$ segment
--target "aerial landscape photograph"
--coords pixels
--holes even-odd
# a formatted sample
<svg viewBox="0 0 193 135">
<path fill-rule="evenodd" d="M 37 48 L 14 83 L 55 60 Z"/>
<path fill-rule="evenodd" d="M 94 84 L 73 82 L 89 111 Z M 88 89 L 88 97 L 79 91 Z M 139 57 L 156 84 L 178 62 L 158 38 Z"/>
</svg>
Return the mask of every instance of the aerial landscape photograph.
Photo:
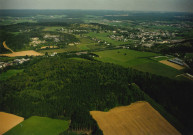
<svg viewBox="0 0 193 135">
<path fill-rule="evenodd" d="M 0 135 L 193 135 L 193 0 L 53 0 L 0 0 Z"/>
</svg>

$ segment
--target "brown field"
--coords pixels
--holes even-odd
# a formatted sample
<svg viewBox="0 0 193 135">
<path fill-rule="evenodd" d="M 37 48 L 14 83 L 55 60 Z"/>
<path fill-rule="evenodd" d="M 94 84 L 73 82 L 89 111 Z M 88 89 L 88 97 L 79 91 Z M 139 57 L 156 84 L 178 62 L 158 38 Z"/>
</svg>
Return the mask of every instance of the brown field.
<svg viewBox="0 0 193 135">
<path fill-rule="evenodd" d="M 118 107 L 112 109 L 108 112 L 94 111 L 89 111 L 92 116 L 97 122 L 99 127 L 103 132 L 104 135 L 178 135 L 182 134 L 180 133 L 165 119 L 152 107 L 149 103 L 140 101 L 132 104 L 128 106 Z"/>
<path fill-rule="evenodd" d="M 23 56 L 27 56 L 25 55 L 32 56 L 40 56 L 44 54 L 42 54 L 32 50 L 29 50 L 27 51 L 13 52 L 14 53 L 6 54 L 0 54 L 0 56 L 6 56 L 10 57 Z"/>
<path fill-rule="evenodd" d="M 166 60 L 161 60 L 163 61 L 158 61 L 161 63 L 169 66 L 174 68 L 178 70 L 180 70 L 184 69 L 184 67 L 174 63 L 170 62 Z"/>
<path fill-rule="evenodd" d="M 8 131 L 12 128 L 16 126 L 17 124 L 21 123 L 24 119 L 25 118 L 21 117 L 11 114 L 2 112 L 0 112 L 0 135 L 1 135 Z"/>
</svg>

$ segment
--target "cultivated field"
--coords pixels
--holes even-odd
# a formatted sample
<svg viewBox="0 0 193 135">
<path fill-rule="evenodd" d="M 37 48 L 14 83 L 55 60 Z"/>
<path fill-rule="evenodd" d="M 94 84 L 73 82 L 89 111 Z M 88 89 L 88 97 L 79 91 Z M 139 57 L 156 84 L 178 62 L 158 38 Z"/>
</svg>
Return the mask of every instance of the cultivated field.
<svg viewBox="0 0 193 135">
<path fill-rule="evenodd" d="M 168 61 L 167 60 L 163 60 L 159 62 L 166 65 L 167 65 L 174 68 L 178 70 L 181 70 L 185 68 L 185 67 L 179 65 Z"/>
<path fill-rule="evenodd" d="M 1 112 L 0 113 L 0 135 L 1 135 L 8 131 L 12 128 L 19 124 L 20 123 L 25 119 L 23 118 L 12 114 Z"/>
<path fill-rule="evenodd" d="M 24 121 L 9 131 L 4 134 L 5 135 L 58 135 L 62 132 L 66 131 L 69 127 L 69 125 L 68 121 L 53 119 L 45 117 L 33 116 L 28 119 Z"/>
<path fill-rule="evenodd" d="M 144 52 L 132 50 L 124 49 L 118 49 L 114 50 L 110 50 L 97 52 L 94 53 L 100 56 L 94 58 L 98 60 L 104 62 L 112 63 L 120 65 L 124 67 L 131 67 L 138 70 L 145 72 L 149 72 L 155 74 L 172 78 L 175 78 L 175 76 L 183 73 L 183 71 L 180 71 L 173 68 L 160 63 L 159 61 L 153 59 L 158 56 L 160 57 L 160 54 L 153 53 L 149 52 Z"/>
<path fill-rule="evenodd" d="M 14 53 L 4 54 L 0 54 L 0 56 L 6 56 L 11 57 L 24 56 L 28 55 L 29 56 L 42 56 L 43 54 L 37 52 L 32 50 L 29 50 L 27 51 L 13 52 Z"/>
<path fill-rule="evenodd" d="M 180 133 L 165 119 L 148 103 L 146 102 L 137 102 L 128 106 L 118 107 L 117 107 L 113 109 L 108 112 L 94 111 L 89 112 L 92 116 L 97 122 L 99 127 L 103 132 L 104 135 L 178 135 L 182 134 Z"/>
</svg>

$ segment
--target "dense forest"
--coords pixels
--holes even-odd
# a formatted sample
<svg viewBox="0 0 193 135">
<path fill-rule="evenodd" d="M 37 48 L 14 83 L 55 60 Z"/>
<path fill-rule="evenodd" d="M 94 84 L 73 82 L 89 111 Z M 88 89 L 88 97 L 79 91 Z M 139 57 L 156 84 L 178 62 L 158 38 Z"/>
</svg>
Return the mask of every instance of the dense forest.
<svg viewBox="0 0 193 135">
<path fill-rule="evenodd" d="M 21 72 L 16 76 L 9 79 L 9 80 L 0 82 L 1 88 L 0 93 L 0 110 L 1 110 L 28 118 L 33 115 L 46 116 L 54 118 L 69 119 L 71 120 L 70 128 L 76 130 L 85 128 L 89 129 L 93 129 L 93 132 L 98 132 L 96 123 L 89 114 L 89 111 L 94 110 L 108 111 L 111 108 L 122 105 L 128 105 L 133 102 L 143 100 L 150 102 L 155 109 L 156 109 L 178 129 L 182 132 L 190 131 L 192 127 L 192 112 L 193 101 L 191 98 L 193 91 L 190 89 L 193 85 L 187 82 L 179 82 L 171 79 L 153 75 L 152 74 L 140 72 L 133 69 L 121 67 L 117 65 L 110 64 L 94 61 L 84 61 L 71 59 L 60 56 L 57 57 L 39 58 L 37 62 L 31 62 L 34 64 L 29 64 L 22 74 Z M 173 117 L 174 115 L 183 125 L 182 125 Z M 173 115 L 168 114 L 165 110 L 166 110 Z M 151 99 L 152 97 L 155 101 Z"/>
</svg>

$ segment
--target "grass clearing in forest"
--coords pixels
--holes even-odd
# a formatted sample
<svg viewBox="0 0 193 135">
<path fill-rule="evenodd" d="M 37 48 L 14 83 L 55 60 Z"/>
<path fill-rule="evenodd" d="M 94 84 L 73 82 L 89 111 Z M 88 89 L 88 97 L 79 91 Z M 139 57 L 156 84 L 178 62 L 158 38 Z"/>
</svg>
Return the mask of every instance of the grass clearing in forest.
<svg viewBox="0 0 193 135">
<path fill-rule="evenodd" d="M 82 61 L 90 61 L 87 59 L 76 57 L 72 57 L 74 58 L 69 58 L 69 59 Z"/>
<path fill-rule="evenodd" d="M 69 127 L 69 122 L 67 121 L 55 119 L 53 119 L 46 117 L 32 116 L 15 127 L 6 133 L 4 134 L 7 135 L 40 135 L 57 135 L 61 133 L 62 132 L 66 131 Z"/>
<path fill-rule="evenodd" d="M 6 80 L 13 76 L 18 74 L 19 73 L 23 72 L 23 69 L 18 70 L 16 69 L 11 69 L 13 70 L 9 70 L 5 72 L 4 71 L 1 75 L 0 73 L 0 80 Z"/>
<path fill-rule="evenodd" d="M 42 30 L 45 31 L 58 31 L 58 30 L 63 28 L 64 27 L 56 26 L 49 26 L 51 27 L 46 27 Z"/>
<path fill-rule="evenodd" d="M 181 133 L 176 130 L 164 117 L 160 115 L 160 113 L 153 108 L 148 102 L 144 102 L 140 101 L 141 102 L 132 103 L 131 105 L 127 106 L 118 107 L 114 108 L 107 112 L 95 111 L 90 111 L 90 113 L 95 120 L 96 120 L 99 127 L 103 132 L 104 135 L 119 135 L 117 134 L 126 135 L 130 134 L 133 135 L 154 135 L 158 134 L 169 135 L 181 135 Z"/>
</svg>

